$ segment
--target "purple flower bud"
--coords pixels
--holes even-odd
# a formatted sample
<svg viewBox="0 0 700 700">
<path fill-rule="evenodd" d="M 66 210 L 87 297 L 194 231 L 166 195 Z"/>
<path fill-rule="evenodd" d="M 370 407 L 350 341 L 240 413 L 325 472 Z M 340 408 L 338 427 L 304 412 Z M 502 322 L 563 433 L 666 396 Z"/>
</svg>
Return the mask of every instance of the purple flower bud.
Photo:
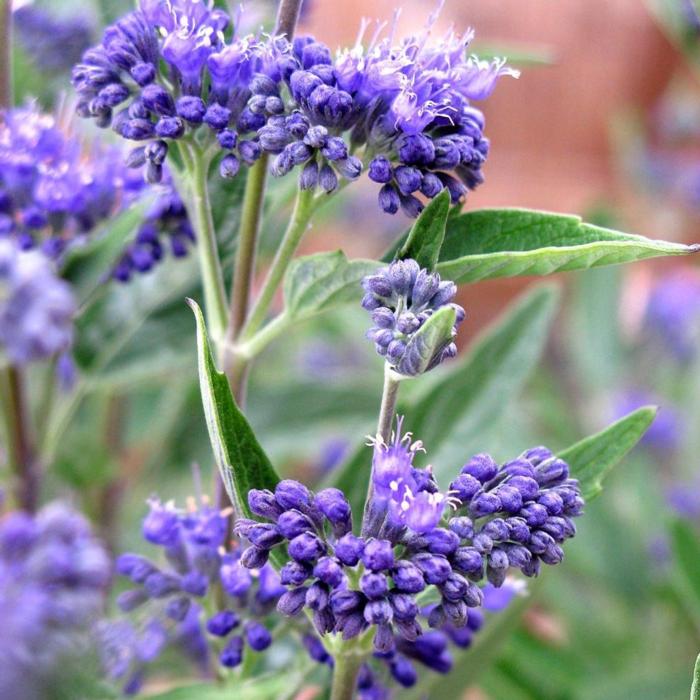
<svg viewBox="0 0 700 700">
<path fill-rule="evenodd" d="M 403 560 L 399 560 L 391 572 L 392 579 L 397 590 L 406 593 L 420 593 L 426 586 L 422 571 L 414 564 L 409 561 Z"/>
<path fill-rule="evenodd" d="M 206 627 L 208 632 L 213 635 L 221 637 L 225 637 L 236 627 L 240 624 L 240 620 L 237 614 L 230 610 L 223 610 L 213 615 L 207 622 Z"/>
<path fill-rule="evenodd" d="M 373 645 L 374 649 L 377 654 L 389 654 L 395 649 L 395 639 L 391 625 L 386 623 L 380 623 L 377 627 L 373 641 Z M 365 617 L 367 617 L 367 608 L 365 611 Z M 389 611 L 392 611 L 389 606 Z"/>
<path fill-rule="evenodd" d="M 206 106 L 200 97 L 186 95 L 178 98 L 176 105 L 176 109 L 178 116 L 193 124 L 197 125 L 202 123 L 207 110 Z"/>
<path fill-rule="evenodd" d="M 116 602 L 117 607 L 123 612 L 130 612 L 134 610 L 144 603 L 149 599 L 149 595 L 142 587 L 137 589 L 132 589 L 121 592 L 117 597 Z"/>
<path fill-rule="evenodd" d="M 155 66 L 151 63 L 137 63 L 130 69 L 130 73 L 135 82 L 141 87 L 144 87 L 155 80 L 157 73 Z"/>
<path fill-rule="evenodd" d="M 488 492 L 481 492 L 473 498 L 469 506 L 469 512 L 471 517 L 476 519 L 482 517 L 498 512 L 501 508 L 501 503 L 500 499 L 496 494 Z"/>
<path fill-rule="evenodd" d="M 232 154 L 228 154 L 220 161 L 219 171 L 221 176 L 226 179 L 232 179 L 237 175 L 240 169 L 240 161 Z"/>
<path fill-rule="evenodd" d="M 345 575 L 341 566 L 336 560 L 331 557 L 322 557 L 317 562 L 313 570 L 313 575 L 324 583 L 333 588 L 340 586 L 345 580 Z"/>
<path fill-rule="evenodd" d="M 413 218 L 417 218 L 423 210 L 423 205 L 419 199 L 412 195 L 405 196 L 400 194 L 399 199 L 401 208 L 408 217 Z"/>
<path fill-rule="evenodd" d="M 236 131 L 230 128 L 226 128 L 221 131 L 217 134 L 217 139 L 222 148 L 226 150 L 231 150 L 235 148 L 237 144 L 238 139 L 238 135 Z"/>
<path fill-rule="evenodd" d="M 351 639 L 359 635 L 366 628 L 367 624 L 361 611 L 337 617 L 336 632 L 342 632 L 342 639 L 347 640 Z"/>
<path fill-rule="evenodd" d="M 244 642 L 242 637 L 238 636 L 232 636 L 218 657 L 222 666 L 229 668 L 234 668 L 242 663 L 243 655 L 243 650 Z"/>
<path fill-rule="evenodd" d="M 413 665 L 404 657 L 398 656 L 391 660 L 389 666 L 392 677 L 404 688 L 409 688 L 414 686 L 418 679 L 418 675 Z"/>
<path fill-rule="evenodd" d="M 326 608 L 329 604 L 329 595 L 325 585 L 315 581 L 307 590 L 305 600 L 305 604 L 312 610 L 318 611 Z"/>
<path fill-rule="evenodd" d="M 553 491 L 547 491 L 540 494 L 537 500 L 539 504 L 545 507 L 550 515 L 558 515 L 563 512 L 564 506 L 563 500 L 559 494 Z"/>
<path fill-rule="evenodd" d="M 303 139 L 305 143 L 313 148 L 321 149 L 326 145 L 328 138 L 328 131 L 325 126 L 315 125 L 309 128 Z"/>
<path fill-rule="evenodd" d="M 508 525 L 502 518 L 495 518 L 485 524 L 481 530 L 481 532 L 487 535 L 492 539 L 496 541 L 503 541 L 508 539 L 510 532 Z"/>
<path fill-rule="evenodd" d="M 286 479 L 279 482 L 275 489 L 275 498 L 280 507 L 285 510 L 296 509 L 303 511 L 305 507 L 310 506 L 312 501 L 311 494 L 307 487 L 296 480 Z"/>
<path fill-rule="evenodd" d="M 499 486 L 495 492 L 501 502 L 502 509 L 509 513 L 515 514 L 519 512 L 523 504 L 523 494 L 514 486 L 510 485 L 510 481 L 505 485 Z"/>
<path fill-rule="evenodd" d="M 181 582 L 181 587 L 183 591 L 197 597 L 203 597 L 207 592 L 209 584 L 209 579 L 207 575 L 193 569 L 183 576 Z"/>
<path fill-rule="evenodd" d="M 365 546 L 364 540 L 355 536 L 354 534 L 348 533 L 335 542 L 334 553 L 338 560 L 347 566 L 355 566 L 362 557 Z"/>
<path fill-rule="evenodd" d="M 311 568 L 308 566 L 295 561 L 289 561 L 284 565 L 280 571 L 280 575 L 281 583 L 286 586 L 292 585 L 295 586 L 301 586 L 311 576 L 312 572 Z"/>
<path fill-rule="evenodd" d="M 304 606 L 306 599 L 306 593 L 307 589 L 303 586 L 298 588 L 290 589 L 281 596 L 277 604 L 277 610 L 284 615 L 289 616 L 294 616 L 300 613 Z"/>
<path fill-rule="evenodd" d="M 338 186 L 338 178 L 334 171 L 328 164 L 324 164 L 321 168 L 319 174 L 319 184 L 321 188 L 325 193 L 329 194 L 336 190 Z"/>
<path fill-rule="evenodd" d="M 283 511 L 283 507 L 279 505 L 273 493 L 268 490 L 251 489 L 248 494 L 248 504 L 252 512 L 261 517 L 271 520 L 276 520 Z"/>
<path fill-rule="evenodd" d="M 362 609 L 365 599 L 359 592 L 350 590 L 337 589 L 331 593 L 330 598 L 331 608 L 336 615 L 345 615 Z"/>
<path fill-rule="evenodd" d="M 352 515 L 349 503 L 342 492 L 336 488 L 328 488 L 317 493 L 315 500 L 315 504 L 333 526 L 334 532 L 336 537 L 341 537 L 349 532 L 352 528 Z"/>
<path fill-rule="evenodd" d="M 396 214 L 401 204 L 401 200 L 397 191 L 393 185 L 389 184 L 385 184 L 379 191 L 378 199 L 379 205 L 384 212 L 390 214 Z"/>
<path fill-rule="evenodd" d="M 269 549 L 282 542 L 283 538 L 278 529 L 275 525 L 258 523 L 250 527 L 246 532 L 246 538 L 254 545 L 263 549 Z"/>
<path fill-rule="evenodd" d="M 390 604 L 385 600 L 377 600 L 373 601 L 368 601 L 364 609 L 364 618 L 369 624 L 380 625 L 383 623 L 390 622 L 393 617 L 393 611 Z"/>
<path fill-rule="evenodd" d="M 548 516 L 547 509 L 542 505 L 535 503 L 528 503 L 521 509 L 520 514 L 522 516 L 529 527 L 538 527 L 542 525 L 546 522 Z"/>
<path fill-rule="evenodd" d="M 483 570 L 483 558 L 481 553 L 474 547 L 459 547 L 451 559 L 453 567 L 458 571 L 465 574 L 470 577 L 482 578 Z"/>
<path fill-rule="evenodd" d="M 176 622 L 181 622 L 186 618 L 191 606 L 191 600 L 186 596 L 181 596 L 170 600 L 169 600 L 166 606 L 165 611 L 167 617 Z"/>
<path fill-rule="evenodd" d="M 148 594 L 152 598 L 162 598 L 180 590 L 180 583 L 176 577 L 163 573 L 159 571 L 155 571 L 146 577 L 144 582 L 144 586 Z"/>
<path fill-rule="evenodd" d="M 420 553 L 412 557 L 412 562 L 419 568 L 428 584 L 440 584 L 447 580 L 452 571 L 450 564 L 445 556 L 427 553 Z"/>
<path fill-rule="evenodd" d="M 314 561 L 325 553 L 325 544 L 315 535 L 308 532 L 304 532 L 290 541 L 288 547 L 288 552 L 290 556 L 297 561 L 304 563 Z"/>
<path fill-rule="evenodd" d="M 362 560 L 365 566 L 371 571 L 378 572 L 388 570 L 392 568 L 394 564 L 394 556 L 392 544 L 387 540 L 380 540 L 372 538 L 365 543 L 364 550 L 362 554 Z"/>
<path fill-rule="evenodd" d="M 154 135 L 154 127 L 152 123 L 146 119 L 134 118 L 124 123 L 121 132 L 122 136 L 127 139 L 137 141 L 149 139 Z"/>
<path fill-rule="evenodd" d="M 203 120 L 211 129 L 218 131 L 222 130 L 228 126 L 231 118 L 231 111 L 227 108 L 222 106 L 217 103 L 213 103 L 207 107 Z"/>
<path fill-rule="evenodd" d="M 465 516 L 451 518 L 448 522 L 448 527 L 453 532 L 461 539 L 469 539 L 473 537 L 474 533 L 474 529 L 472 520 Z"/>
<path fill-rule="evenodd" d="M 437 196 L 443 190 L 443 184 L 438 176 L 431 172 L 423 173 L 420 190 L 423 195 L 431 199 Z"/>
<path fill-rule="evenodd" d="M 300 175 L 299 184 L 300 189 L 305 190 L 311 190 L 315 188 L 318 182 L 319 172 L 317 161 L 311 161 L 305 165 Z"/>
<path fill-rule="evenodd" d="M 326 140 L 326 144 L 321 150 L 322 155 L 331 161 L 339 161 L 348 157 L 348 150 L 346 145 L 342 138 L 338 137 L 331 137 Z"/>
<path fill-rule="evenodd" d="M 322 85 L 321 79 L 312 73 L 305 71 L 295 71 L 291 76 L 289 81 L 290 89 L 295 100 L 299 102 L 305 101 L 317 87 Z"/>
<path fill-rule="evenodd" d="M 257 547 L 252 545 L 244 551 L 241 557 L 241 564 L 248 569 L 258 569 L 265 565 L 269 556 L 269 550 Z"/>
<path fill-rule="evenodd" d="M 393 174 L 390 161 L 384 156 L 378 156 L 373 158 L 369 165 L 368 175 L 370 179 L 377 183 L 384 184 L 388 183 L 393 179 Z"/>
<path fill-rule="evenodd" d="M 491 456 L 486 454 L 478 454 L 471 458 L 469 462 L 463 466 L 461 473 L 470 475 L 476 478 L 483 484 L 495 477 L 498 471 L 498 466 Z"/>
<path fill-rule="evenodd" d="M 155 83 L 152 83 L 145 86 L 141 93 L 141 100 L 147 109 L 161 116 L 173 116 L 175 113 L 175 104 L 172 97 L 165 88 Z"/>
<path fill-rule="evenodd" d="M 436 528 L 424 534 L 427 550 L 434 554 L 440 554 L 448 556 L 456 551 L 460 543 L 460 538 L 453 531 L 442 528 Z"/>
<path fill-rule="evenodd" d="M 160 546 L 171 546 L 177 543 L 180 538 L 179 514 L 171 508 L 164 506 L 157 500 L 151 500 L 149 504 L 150 509 L 148 514 L 143 521 L 142 530 L 142 534 L 147 541 Z"/>
<path fill-rule="evenodd" d="M 531 552 L 525 547 L 521 545 L 507 545 L 505 550 L 508 558 L 509 565 L 513 567 L 521 569 L 529 563 L 532 557 Z"/>
<path fill-rule="evenodd" d="M 279 517 L 277 522 L 279 530 L 286 539 L 292 539 L 305 532 L 313 532 L 314 526 L 310 518 L 296 509 L 292 509 L 284 512 Z"/>
<path fill-rule="evenodd" d="M 468 504 L 471 500 L 481 489 L 481 484 L 479 480 L 473 476 L 469 474 L 462 473 L 450 483 L 449 492 L 453 494 L 464 504 Z"/>
<path fill-rule="evenodd" d="M 162 117 L 156 125 L 155 129 L 156 135 L 162 138 L 177 139 L 184 135 L 185 126 L 182 120 L 177 117 Z"/>
<path fill-rule="evenodd" d="M 362 169 L 362 163 L 360 159 L 354 156 L 351 156 L 347 158 L 338 160 L 335 162 L 335 166 L 343 177 L 350 180 L 356 179 L 361 175 Z"/>
<path fill-rule="evenodd" d="M 371 600 L 375 599 L 382 598 L 388 593 L 388 584 L 387 577 L 383 574 L 367 572 L 360 578 L 360 588 L 365 595 Z"/>
<path fill-rule="evenodd" d="M 251 649 L 258 652 L 262 652 L 270 646 L 272 642 L 272 636 L 265 626 L 257 621 L 250 620 L 245 623 L 245 630 L 246 640 Z"/>
<path fill-rule="evenodd" d="M 563 460 L 557 459 L 556 458 L 539 465 L 536 469 L 536 478 L 539 484 L 543 486 L 548 486 L 558 483 L 567 479 L 569 475 L 569 467 Z"/>
<path fill-rule="evenodd" d="M 395 178 L 400 192 L 404 195 L 409 195 L 419 190 L 421 185 L 422 179 L 421 173 L 418 169 L 407 166 L 400 166 L 394 170 Z"/>
</svg>

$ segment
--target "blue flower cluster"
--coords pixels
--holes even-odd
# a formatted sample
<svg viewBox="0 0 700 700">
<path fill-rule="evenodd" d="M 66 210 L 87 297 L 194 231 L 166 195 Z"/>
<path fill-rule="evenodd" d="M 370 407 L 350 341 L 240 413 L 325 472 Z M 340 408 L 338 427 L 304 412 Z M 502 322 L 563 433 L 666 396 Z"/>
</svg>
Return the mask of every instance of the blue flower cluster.
<svg viewBox="0 0 700 700">
<path fill-rule="evenodd" d="M 276 572 L 269 566 L 262 565 L 253 571 L 241 565 L 241 550 L 225 551 L 227 515 L 209 506 L 192 502 L 186 512 L 152 499 L 142 530 L 144 538 L 164 551 L 168 565 L 164 567 L 141 555 L 124 553 L 116 561 L 116 572 L 135 584 L 117 597 L 118 607 L 125 613 L 139 610 L 143 614 L 140 626 L 128 620 L 104 624 L 102 634 L 105 664 L 111 678 L 123 680 L 126 691 L 134 693 L 140 689 L 147 664 L 152 661 L 169 645 L 177 643 L 192 658 L 206 669 L 211 646 L 218 648 L 218 659 L 222 666 L 231 668 L 241 664 L 246 645 L 253 651 L 262 651 L 271 645 L 272 636 L 262 621 L 285 591 Z M 205 596 L 220 588 L 225 598 L 225 607 L 212 615 L 205 614 L 203 604 Z"/>
<path fill-rule="evenodd" d="M 77 308 L 69 285 L 58 277 L 50 260 L 39 251 L 22 251 L 14 240 L 0 238 L 0 354 L 5 354 L 11 363 L 21 365 L 50 357 L 68 350 L 72 343 L 73 333 L 73 318 Z"/>
<path fill-rule="evenodd" d="M 361 304 L 371 315 L 374 326 L 367 332 L 367 337 L 374 342 L 377 352 L 384 357 L 394 370 L 403 375 L 414 376 L 420 372 L 422 346 L 417 343 L 411 343 L 411 339 L 435 311 L 449 304 L 455 311 L 456 317 L 452 337 L 456 336 L 458 326 L 466 315 L 462 307 L 451 302 L 458 290 L 452 281 L 442 281 L 439 274 L 421 268 L 415 260 L 407 259 L 394 261 L 374 274 L 363 279 L 364 296 Z M 457 348 L 455 342 L 450 342 L 436 349 L 425 371 L 432 369 L 446 359 L 456 356 Z"/>
<path fill-rule="evenodd" d="M 469 103 L 488 96 L 501 75 L 518 75 L 501 61 L 483 62 L 465 55 L 472 33 L 457 37 L 451 32 L 437 42 L 429 42 L 434 16 L 423 34 L 406 38 L 396 47 L 391 38 L 373 41 L 365 50 L 360 43 L 334 57 L 328 47 L 310 37 L 299 37 L 290 42 L 283 36 L 237 36 L 228 14 L 200 0 L 141 0 L 139 9 L 106 30 L 102 44 L 87 51 L 73 72 L 73 83 L 79 95 L 78 113 L 93 118 L 100 127 L 111 127 L 126 139 L 146 142 L 149 180 L 158 181 L 169 144 L 202 128 L 222 146 L 221 175 L 235 177 L 242 163 L 251 164 L 264 152 L 275 155 L 271 172 L 279 177 L 300 166 L 300 187 L 331 192 L 339 187 L 339 176 L 351 180 L 360 176 L 364 162 L 354 153 L 362 148 L 371 179 L 382 186 L 378 197 L 382 210 L 394 214 L 400 208 L 413 217 L 423 208 L 416 194 L 431 198 L 447 187 L 454 202 L 482 182 L 481 169 L 488 152 L 483 115 Z"/>
<path fill-rule="evenodd" d="M 101 614 L 110 577 L 110 561 L 100 542 L 94 537 L 86 520 L 66 505 L 55 503 L 45 507 L 34 516 L 21 512 L 10 513 L 0 521 L 0 614 L 3 624 L 3 633 L 0 639 L 0 697 L 26 700 L 53 695 L 70 664 L 83 663 L 90 650 L 90 629 Z"/>
<path fill-rule="evenodd" d="M 145 194 L 148 190 L 140 173 L 125 166 L 123 149 L 79 141 L 51 115 L 39 113 L 33 106 L 5 112 L 0 127 L 0 237 L 14 238 L 23 249 L 37 248 L 59 263 L 70 246 L 78 245 L 96 233 L 98 226 Z M 162 189 L 138 230 L 134 240 L 126 249 L 112 272 L 113 278 L 126 282 L 134 272 L 147 272 L 162 259 L 166 245 L 175 257 L 185 256 L 194 236 L 185 208 L 166 171 Z M 130 165 L 141 167 L 146 162 L 143 153 L 131 157 Z"/>
<path fill-rule="evenodd" d="M 49 257 L 57 258 L 71 242 L 84 236 L 118 209 L 123 186 L 125 169 L 122 163 L 122 152 L 113 148 L 83 149 L 82 144 L 61 128 L 53 116 L 40 113 L 33 106 L 4 112 L 0 124 L 0 236 L 15 237 L 23 248 L 41 247 Z"/>
<path fill-rule="evenodd" d="M 560 544 L 576 533 L 572 520 L 584 507 L 577 481 L 568 477 L 568 466 L 545 448 L 536 448 L 499 467 L 488 455 L 477 455 L 469 461 L 451 484 L 447 495 L 440 494 L 430 469 L 416 470 L 411 464 L 417 447 L 397 437 L 390 449 L 376 442 L 372 476 L 373 494 L 361 537 L 353 535 L 351 509 L 341 490 L 330 488 L 314 494 L 298 481 L 282 480 L 273 492 L 253 489 L 249 494 L 250 511 L 269 522 L 240 519 L 236 530 L 251 543 L 241 557 L 242 565 L 255 568 L 265 564 L 272 548 L 285 544 L 290 560 L 280 571 L 281 582 L 289 588 L 278 602 L 279 611 L 291 617 L 308 608 L 318 634 L 338 633 L 349 640 L 372 628 L 375 650 L 383 655 L 396 649 L 396 637 L 415 642 L 423 633 L 417 596 L 432 585 L 441 599 L 428 613 L 428 626 L 439 629 L 447 625 L 458 628 L 466 626 L 470 609 L 483 605 L 481 585 L 486 581 L 499 588 L 510 569 L 518 569 L 527 576 L 538 575 L 541 562 L 552 565 L 561 561 L 563 554 Z M 456 511 L 439 525 L 446 503 Z"/>
<path fill-rule="evenodd" d="M 150 271 L 163 259 L 167 248 L 173 257 L 180 258 L 187 256 L 191 245 L 195 243 L 195 234 L 188 217 L 185 205 L 174 187 L 166 186 L 145 214 L 143 223 L 139 226 L 133 241 L 128 245 L 119 261 L 115 265 L 112 274 L 113 278 L 121 282 L 128 282 L 134 273 L 144 273 Z"/>
<path fill-rule="evenodd" d="M 215 136 L 225 153 L 220 168 L 223 175 L 232 178 L 238 171 L 241 160 L 251 164 L 261 155 L 260 146 L 256 140 L 239 140 L 238 132 L 253 132 L 264 124 L 264 117 L 252 113 L 246 106 L 250 94 L 249 85 L 254 76 L 278 71 L 278 49 L 274 41 L 263 43 L 252 36 L 240 37 L 234 36 L 228 44 L 223 36 L 232 21 L 224 11 L 212 8 L 212 4 L 194 0 L 142 0 L 139 8 L 106 30 L 101 44 L 88 50 L 73 71 L 73 83 L 79 95 L 78 111 L 82 116 L 94 118 L 99 127 L 111 127 L 127 140 L 149 142 L 142 152 L 147 162 L 147 174 L 150 181 L 160 181 L 169 143 L 203 127 Z M 162 63 L 167 69 L 164 74 L 160 69 Z"/>
</svg>

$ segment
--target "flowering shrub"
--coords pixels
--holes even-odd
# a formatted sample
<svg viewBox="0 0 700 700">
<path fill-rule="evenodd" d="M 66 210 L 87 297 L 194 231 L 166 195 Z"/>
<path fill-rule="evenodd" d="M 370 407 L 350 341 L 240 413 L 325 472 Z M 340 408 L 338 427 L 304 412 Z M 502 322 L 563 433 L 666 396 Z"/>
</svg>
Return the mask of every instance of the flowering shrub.
<svg viewBox="0 0 700 700">
<path fill-rule="evenodd" d="M 10 636 L 0 662 L 0 679 L 19 700 L 39 700 L 37 688 L 68 686 L 66 697 L 89 697 L 94 689 L 75 692 L 67 664 L 90 650 L 100 661 L 100 682 L 121 694 L 149 693 L 166 669 L 166 698 L 206 696 L 225 697 L 284 697 L 318 681 L 334 700 L 434 692 L 436 674 L 459 673 L 481 637 L 505 635 L 498 621 L 523 612 L 534 578 L 553 577 L 588 503 L 601 492 L 604 477 L 642 437 L 654 418 L 654 407 L 638 407 L 603 430 L 564 449 L 517 447 L 502 419 L 504 402 L 522 387 L 544 344 L 557 295 L 550 287 L 533 291 L 465 353 L 458 333 L 466 317 L 460 285 L 501 276 L 536 275 L 694 252 L 698 247 L 658 241 L 586 224 L 576 217 L 524 209 L 461 209 L 469 192 L 481 184 L 490 146 L 480 105 L 505 77 L 519 77 L 504 59 L 483 60 L 468 53 L 473 31 L 438 34 L 439 11 L 432 14 L 420 32 L 401 38 L 393 27 L 363 23 L 355 46 L 334 51 L 314 37 L 295 35 L 301 0 L 281 0 L 274 30 L 242 33 L 242 20 L 208 0 L 140 0 L 136 8 L 106 28 L 99 44 L 87 49 L 72 70 L 76 114 L 116 133 L 88 136 L 89 122 L 6 104 L 0 125 L 0 356 L 4 450 L 11 506 L 0 521 L 0 589 Z M 366 172 L 383 213 L 405 215 L 407 229 L 380 260 L 325 249 L 321 234 L 315 255 L 296 255 L 316 213 Z M 115 536 L 122 493 L 152 482 L 158 460 L 184 461 L 201 446 L 191 387 L 196 387 L 206 422 L 206 461 L 215 464 L 213 494 L 207 495 L 195 468 L 195 492 L 182 507 L 151 497 L 142 525 L 143 540 L 125 554 Z M 323 369 L 310 367 L 318 393 L 286 395 L 284 379 L 297 379 L 287 349 L 307 320 L 324 314 L 336 324 L 334 343 L 347 349 L 354 340 L 352 306 L 370 313 L 364 329 L 377 354 L 338 354 L 353 376 L 351 391 L 343 396 Z M 343 447 L 313 483 L 283 467 L 273 436 L 274 411 L 286 440 L 321 444 L 322 422 L 356 412 L 366 370 L 375 429 L 365 444 L 355 428 L 327 443 Z M 665 290 L 649 308 L 647 322 L 688 359 L 698 329 L 679 326 L 673 291 Z M 114 551 L 113 565 L 84 518 L 60 506 L 38 506 L 62 479 L 80 495 Z M 267 182 L 268 171 L 297 192 L 286 230 L 267 251 L 258 238 L 265 212 L 286 216 L 284 189 Z M 280 372 L 270 371 L 273 400 L 260 410 L 255 382 L 247 402 L 250 371 L 272 357 L 275 347 L 283 347 Z M 161 495 L 174 498 L 179 487 L 171 472 L 157 483 Z M 437 464 L 426 465 L 422 441 L 426 440 Z"/>
</svg>

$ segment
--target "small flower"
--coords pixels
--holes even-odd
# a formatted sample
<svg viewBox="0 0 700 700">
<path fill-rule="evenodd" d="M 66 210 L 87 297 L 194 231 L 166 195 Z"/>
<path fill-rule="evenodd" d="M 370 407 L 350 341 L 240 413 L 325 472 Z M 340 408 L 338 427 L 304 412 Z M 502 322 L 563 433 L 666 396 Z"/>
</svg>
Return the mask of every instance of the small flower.
<svg viewBox="0 0 700 700">
<path fill-rule="evenodd" d="M 82 664 L 84 671 L 93 643 L 91 629 L 101 616 L 110 577 L 110 561 L 102 544 L 97 540 L 84 517 L 65 504 L 53 503 L 44 507 L 34 516 L 21 512 L 9 513 L 0 520 L 0 612 L 2 616 L 4 633 L 0 642 L 0 690 L 3 696 L 24 699 L 41 697 L 48 686 L 60 694 L 72 692 L 65 686 L 66 670 Z"/>
<path fill-rule="evenodd" d="M 123 612 L 139 611 L 140 618 L 147 620 L 145 626 L 125 621 L 107 622 L 102 625 L 103 653 L 110 678 L 121 680 L 126 688 L 133 687 L 134 692 L 140 687 L 147 665 L 167 647 L 179 644 L 198 663 L 205 663 L 213 647 L 211 638 L 225 640 L 219 652 L 219 662 L 225 667 L 233 667 L 241 663 L 247 647 L 256 652 L 264 651 L 273 641 L 263 621 L 285 591 L 276 572 L 264 562 L 252 571 L 242 565 L 240 547 L 227 552 L 223 549 L 226 536 L 226 515 L 204 503 L 196 504 L 192 500 L 186 510 L 177 509 L 172 503 L 164 504 L 156 498 L 149 500 L 149 511 L 143 522 L 143 534 L 146 540 L 163 549 L 167 562 L 166 567 L 135 554 L 123 554 L 116 561 L 117 573 L 129 579 L 133 586 L 119 596 L 117 602 Z M 204 613 L 204 600 L 218 585 L 224 592 L 225 608 L 209 616 Z M 280 537 L 269 537 L 267 526 L 260 525 L 254 536 L 261 545 L 271 546 L 281 541 Z M 143 653 L 144 638 L 160 640 L 147 655 Z M 148 628 L 159 631 L 157 636 L 145 635 Z M 123 661 L 114 663 L 115 656 Z"/>
<path fill-rule="evenodd" d="M 73 318 L 77 308 L 69 285 L 58 277 L 49 259 L 40 251 L 21 251 L 16 242 L 10 239 L 0 239 L 0 348 L 5 352 L 12 363 L 21 365 L 34 361 L 48 358 L 64 352 L 71 346 L 73 335 Z"/>
<path fill-rule="evenodd" d="M 411 345 L 411 339 L 435 311 L 447 305 L 453 308 L 456 314 L 452 337 L 456 336 L 457 329 L 465 316 L 464 308 L 451 302 L 456 293 L 456 285 L 450 281 L 442 281 L 439 275 L 420 268 L 415 260 L 408 259 L 395 261 L 372 275 L 365 277 L 362 284 L 365 292 L 361 305 L 371 314 L 374 325 L 367 333 L 367 337 L 374 342 L 377 352 L 386 359 L 392 369 L 403 375 L 414 376 L 419 372 L 420 357 L 418 348 Z M 430 370 L 446 359 L 456 355 L 457 349 L 454 342 L 450 342 L 445 346 L 437 348 L 429 362 L 426 371 Z"/>
</svg>

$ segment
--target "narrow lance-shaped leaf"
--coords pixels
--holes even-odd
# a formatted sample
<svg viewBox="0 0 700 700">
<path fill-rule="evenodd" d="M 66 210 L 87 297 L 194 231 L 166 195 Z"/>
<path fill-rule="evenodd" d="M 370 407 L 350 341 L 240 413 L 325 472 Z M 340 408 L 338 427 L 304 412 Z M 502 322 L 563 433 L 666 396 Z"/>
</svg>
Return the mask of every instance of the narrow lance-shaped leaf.
<svg viewBox="0 0 700 700">
<path fill-rule="evenodd" d="M 412 227 L 404 244 L 396 256 L 401 259 L 412 258 L 418 262 L 421 268 L 426 268 L 432 272 L 436 266 L 445 235 L 447 221 L 450 210 L 450 197 L 448 191 L 445 189 L 427 205 Z"/>
<path fill-rule="evenodd" d="M 227 380 L 224 374 L 218 371 L 215 365 L 201 309 L 193 300 L 187 300 L 195 315 L 197 328 L 198 367 L 202 400 L 210 440 L 216 463 L 231 501 L 236 509 L 238 515 L 253 516 L 248 506 L 247 495 L 252 488 L 273 490 L 280 480 L 267 456 L 258 442 L 252 429 L 235 403 Z"/>
<path fill-rule="evenodd" d="M 657 411 L 653 405 L 637 409 L 600 432 L 585 438 L 557 455 L 569 464 L 571 475 L 580 481 L 582 494 L 585 500 L 589 501 L 601 493 L 603 481 L 615 465 L 637 444 L 653 421 Z"/>
<path fill-rule="evenodd" d="M 700 700 L 700 653 L 696 659 L 694 669 L 693 678 L 690 696 L 690 700 Z"/>
<path fill-rule="evenodd" d="M 377 269 L 379 263 L 369 260 L 349 260 L 341 250 L 300 257 L 293 260 L 285 277 L 284 285 L 285 313 L 292 319 L 296 320 L 309 317 L 337 305 L 360 299 L 362 292 L 360 282 L 364 277 Z"/>
<path fill-rule="evenodd" d="M 521 209 L 485 209 L 473 211 L 449 219 L 437 269 L 446 278 L 462 283 L 494 278 L 525 275 L 546 275 L 561 271 L 567 271 L 628 262 L 661 256 L 690 254 L 700 250 L 700 245 L 685 245 L 650 239 L 584 223 L 579 217 L 540 211 Z"/>
<path fill-rule="evenodd" d="M 688 605 L 688 609 L 693 611 L 696 619 L 700 619 L 700 541 L 694 528 L 690 524 L 678 519 L 671 528 L 671 541 L 672 549 L 677 568 L 680 587 L 685 601 Z"/>
</svg>

